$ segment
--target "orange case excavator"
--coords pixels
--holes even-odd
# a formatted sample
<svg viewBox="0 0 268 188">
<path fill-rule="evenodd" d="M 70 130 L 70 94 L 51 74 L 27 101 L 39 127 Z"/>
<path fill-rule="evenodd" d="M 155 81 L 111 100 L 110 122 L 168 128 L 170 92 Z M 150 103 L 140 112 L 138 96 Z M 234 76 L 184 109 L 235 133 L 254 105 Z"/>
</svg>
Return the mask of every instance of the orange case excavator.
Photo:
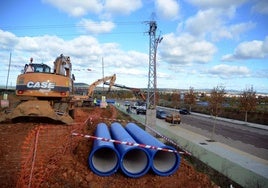
<svg viewBox="0 0 268 188">
<path fill-rule="evenodd" d="M 1 113 L 0 121 L 13 120 L 20 118 L 25 118 L 38 117 L 49 118 L 53 120 L 62 122 L 66 124 L 70 124 L 73 122 L 74 114 L 74 105 L 71 100 L 73 96 L 73 85 L 74 77 L 71 73 L 72 69 L 72 65 L 68 56 L 60 55 L 54 62 L 54 69 L 45 64 L 38 64 L 32 63 L 32 58 L 30 64 L 25 64 L 24 72 L 17 77 L 16 90 L 16 94 L 19 99 L 19 103 L 15 106 L 9 110 L 9 113 Z"/>
</svg>

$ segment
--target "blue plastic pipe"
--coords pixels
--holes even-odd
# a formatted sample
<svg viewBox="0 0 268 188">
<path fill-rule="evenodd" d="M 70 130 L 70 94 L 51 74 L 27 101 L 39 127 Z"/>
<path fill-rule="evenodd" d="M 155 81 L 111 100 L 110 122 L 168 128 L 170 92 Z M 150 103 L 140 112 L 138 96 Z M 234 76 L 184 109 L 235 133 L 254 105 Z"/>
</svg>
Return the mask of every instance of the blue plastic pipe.
<svg viewBox="0 0 268 188">
<path fill-rule="evenodd" d="M 121 144 L 117 144 L 115 145 L 120 155 L 120 167 L 123 173 L 129 177 L 133 178 L 137 178 L 142 176 L 146 174 L 150 168 L 151 165 L 150 156 L 147 150 L 143 148 L 135 146 L 130 146 Z M 111 124 L 111 135 L 113 139 L 127 142 L 131 142 L 136 143 L 135 141 L 128 133 L 121 124 L 115 122 Z"/>
<path fill-rule="evenodd" d="M 178 170 L 180 163 L 180 157 L 178 153 L 168 152 L 165 151 L 148 149 L 151 156 L 151 167 L 154 172 L 155 173 L 160 176 L 167 176 L 172 174 Z M 133 123 L 128 123 L 125 128 L 129 133 L 136 141 L 137 143 L 149 145 L 158 147 L 168 149 L 174 150 L 174 148 L 170 146 L 168 146 L 161 142 L 157 139 L 151 135 L 135 124 Z"/>
<path fill-rule="evenodd" d="M 94 144 L 89 156 L 88 159 L 89 166 L 91 170 L 95 173 L 100 176 L 108 176 L 114 173 L 118 170 L 119 166 L 119 164 L 120 156 L 113 143 L 111 142 L 107 142 L 99 140 L 94 140 Z M 95 133 L 95 136 L 104 138 L 111 139 L 111 136 L 108 128 L 106 124 L 104 123 L 99 123 L 97 126 Z"/>
</svg>

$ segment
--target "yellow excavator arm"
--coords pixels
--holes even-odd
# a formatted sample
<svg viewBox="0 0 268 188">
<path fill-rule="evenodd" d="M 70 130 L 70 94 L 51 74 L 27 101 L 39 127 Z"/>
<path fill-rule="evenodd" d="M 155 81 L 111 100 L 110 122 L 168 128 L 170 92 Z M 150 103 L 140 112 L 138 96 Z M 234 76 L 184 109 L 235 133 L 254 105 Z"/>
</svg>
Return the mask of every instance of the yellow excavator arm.
<svg viewBox="0 0 268 188">
<path fill-rule="evenodd" d="M 72 68 L 72 66 L 70 62 L 70 57 L 68 56 L 63 56 L 63 55 L 62 53 L 59 57 L 58 56 L 54 62 L 54 73 L 56 74 L 63 75 L 68 77 L 72 76 L 70 74 L 70 72 Z"/>
<path fill-rule="evenodd" d="M 96 86 L 109 80 L 110 80 L 109 88 L 109 92 L 111 88 L 114 84 L 116 79 L 116 74 L 111 75 L 113 76 L 107 76 L 97 80 L 90 85 L 88 89 L 88 97 L 92 97 L 93 95 L 94 90 Z"/>
</svg>

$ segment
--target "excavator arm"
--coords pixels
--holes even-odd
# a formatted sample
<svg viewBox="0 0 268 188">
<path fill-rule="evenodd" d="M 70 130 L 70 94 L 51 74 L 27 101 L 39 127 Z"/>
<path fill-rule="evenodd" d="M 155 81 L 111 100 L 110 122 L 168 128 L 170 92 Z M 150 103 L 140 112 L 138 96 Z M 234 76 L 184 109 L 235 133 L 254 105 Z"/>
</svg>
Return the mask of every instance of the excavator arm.
<svg viewBox="0 0 268 188">
<path fill-rule="evenodd" d="M 108 82 L 106 81 L 110 80 L 109 88 L 109 92 L 111 88 L 114 84 L 116 79 L 116 74 L 115 74 L 111 76 L 107 76 L 103 78 L 97 80 L 90 85 L 88 89 L 88 97 L 92 97 L 94 92 L 95 87 L 100 84 L 103 83 Z"/>
<path fill-rule="evenodd" d="M 63 75 L 69 77 L 71 76 L 71 72 L 72 66 L 70 62 L 70 57 L 68 56 L 64 56 L 62 53 L 59 57 L 58 56 L 54 62 L 54 73 L 56 74 Z"/>
<path fill-rule="evenodd" d="M 111 83 L 111 80 L 110 82 L 106 82 L 105 80 L 104 84 L 106 85 L 110 85 L 111 88 L 111 85 L 120 88 L 127 89 L 132 91 L 136 97 L 140 98 L 144 101 L 146 101 L 146 97 L 142 90 L 138 88 L 134 88 L 123 85 L 113 83 L 115 82 Z"/>
</svg>

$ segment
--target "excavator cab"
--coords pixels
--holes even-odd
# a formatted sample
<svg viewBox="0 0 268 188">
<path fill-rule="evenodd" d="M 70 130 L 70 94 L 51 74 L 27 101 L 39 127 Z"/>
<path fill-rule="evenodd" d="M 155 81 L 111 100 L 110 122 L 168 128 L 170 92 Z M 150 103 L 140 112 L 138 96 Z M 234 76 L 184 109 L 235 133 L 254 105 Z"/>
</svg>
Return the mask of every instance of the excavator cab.
<svg viewBox="0 0 268 188">
<path fill-rule="evenodd" d="M 49 73 L 51 72 L 51 68 L 47 65 L 45 64 L 35 64 L 31 63 L 29 64 L 25 64 L 24 71 L 23 73 L 25 74 L 26 73 L 38 72 L 45 73 Z"/>
</svg>

